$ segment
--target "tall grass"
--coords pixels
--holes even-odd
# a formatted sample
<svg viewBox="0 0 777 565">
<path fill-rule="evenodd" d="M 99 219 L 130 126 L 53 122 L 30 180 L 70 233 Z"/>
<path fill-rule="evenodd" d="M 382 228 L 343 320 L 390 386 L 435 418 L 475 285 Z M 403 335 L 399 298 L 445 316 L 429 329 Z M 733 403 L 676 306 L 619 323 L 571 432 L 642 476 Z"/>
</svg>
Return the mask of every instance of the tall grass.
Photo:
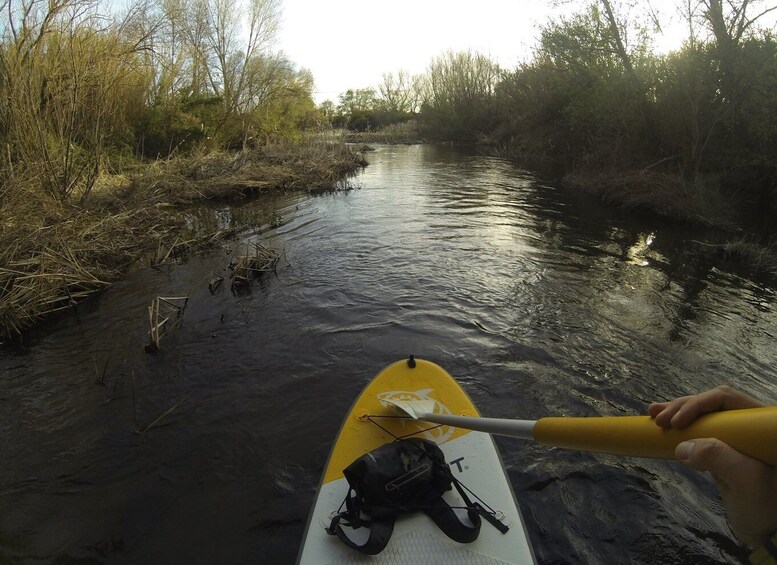
<svg viewBox="0 0 777 565">
<path fill-rule="evenodd" d="M 729 258 L 733 258 L 746 264 L 758 272 L 773 279 L 777 279 L 777 242 L 773 241 L 769 244 L 761 244 L 743 239 L 739 239 L 741 240 L 728 242 L 722 246 L 724 252 Z"/>
<path fill-rule="evenodd" d="M 185 230 L 184 206 L 205 199 L 236 200 L 266 191 L 315 191 L 335 188 L 339 180 L 360 166 L 361 158 L 343 145 L 307 142 L 302 144 L 282 143 L 236 154 L 219 152 L 159 161 L 128 176 L 126 181 L 96 193 L 86 203 L 63 202 L 52 194 L 4 183 L 0 207 L 0 337 L 16 336 L 44 316 L 68 308 L 120 278 L 139 258 L 158 249 L 168 249 L 167 253 L 156 253 L 157 257 L 168 258 L 172 247 L 184 248 L 214 243 L 214 234 L 196 234 L 180 239 Z"/>
</svg>

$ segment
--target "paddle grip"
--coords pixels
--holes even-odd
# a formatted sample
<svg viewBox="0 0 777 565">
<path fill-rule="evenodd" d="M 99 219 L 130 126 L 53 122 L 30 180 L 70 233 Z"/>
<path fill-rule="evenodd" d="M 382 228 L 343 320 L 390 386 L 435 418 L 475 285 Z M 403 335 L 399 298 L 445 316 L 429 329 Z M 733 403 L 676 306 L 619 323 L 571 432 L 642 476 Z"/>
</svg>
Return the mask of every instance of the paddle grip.
<svg viewBox="0 0 777 565">
<path fill-rule="evenodd" d="M 777 465 L 777 406 L 715 412 L 701 416 L 689 426 L 683 429 L 661 428 L 648 416 L 597 417 L 577 418 L 558 417 L 544 418 L 537 421 L 533 431 L 535 440 L 550 446 L 623 455 L 656 458 L 674 458 L 675 447 L 682 441 L 698 438 L 717 438 L 742 453 L 772 466 Z"/>
</svg>

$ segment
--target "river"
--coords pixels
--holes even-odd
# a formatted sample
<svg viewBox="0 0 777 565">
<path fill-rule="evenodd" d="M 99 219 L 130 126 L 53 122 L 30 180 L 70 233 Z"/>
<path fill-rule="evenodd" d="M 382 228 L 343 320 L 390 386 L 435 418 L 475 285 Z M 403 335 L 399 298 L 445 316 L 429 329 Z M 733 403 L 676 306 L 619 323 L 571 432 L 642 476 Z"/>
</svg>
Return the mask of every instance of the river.
<svg viewBox="0 0 777 565">
<path fill-rule="evenodd" d="M 344 415 L 362 387 L 383 367 L 410 354 L 438 362 L 460 381 L 485 416 L 531 418 L 553 415 L 620 415 L 644 413 L 647 403 L 728 383 L 773 403 L 776 360 L 776 290 L 699 252 L 703 233 L 604 207 L 585 197 L 571 195 L 506 161 L 460 149 L 431 146 L 378 146 L 367 168 L 352 180 L 355 190 L 333 194 L 275 196 L 234 210 L 226 207 L 200 212 L 227 225 L 237 213 L 265 220 L 261 230 L 180 263 L 139 270 L 68 315 L 46 324 L 29 337 L 25 350 L 3 350 L 0 359 L 0 563 L 166 563 L 293 563 L 325 460 Z M 742 562 L 747 552 L 732 539 L 711 480 L 672 462 L 578 453 L 500 437 L 498 442 L 540 563 L 663 563 Z M 282 252 L 279 269 L 253 282 L 249 292 L 234 295 L 225 284 L 212 295 L 207 282 L 252 240 Z M 157 295 L 190 297 L 181 325 L 163 338 L 160 352 L 145 354 L 148 303 Z"/>
</svg>

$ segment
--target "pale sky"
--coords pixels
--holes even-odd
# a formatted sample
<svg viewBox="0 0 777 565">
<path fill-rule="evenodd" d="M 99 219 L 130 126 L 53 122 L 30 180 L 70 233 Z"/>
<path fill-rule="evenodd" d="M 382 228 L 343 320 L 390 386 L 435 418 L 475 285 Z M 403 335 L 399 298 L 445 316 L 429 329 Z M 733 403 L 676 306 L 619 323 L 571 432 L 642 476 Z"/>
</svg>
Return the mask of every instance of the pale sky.
<svg viewBox="0 0 777 565">
<path fill-rule="evenodd" d="M 336 102 L 339 94 L 350 88 L 376 87 L 382 80 L 382 73 L 405 70 L 413 74 L 424 72 L 433 58 L 450 48 L 455 51 L 471 49 L 489 56 L 503 66 L 511 69 L 522 59 L 527 60 L 536 37 L 536 25 L 546 19 L 546 10 L 536 7 L 542 0 L 391 0 L 379 2 L 367 0 L 283 0 L 283 25 L 278 46 L 298 65 L 312 71 L 316 81 L 316 102 L 330 99 Z"/>
<path fill-rule="evenodd" d="M 315 101 L 319 103 L 327 99 L 337 103 L 339 94 L 348 89 L 375 87 L 382 82 L 382 73 L 404 70 L 414 74 L 423 73 L 433 58 L 450 49 L 457 51 L 470 49 L 488 56 L 504 68 L 513 69 L 519 62 L 529 60 L 537 39 L 539 25 L 545 23 L 552 12 L 548 0 L 389 0 L 378 2 L 367 0 L 283 0 L 283 22 L 278 45 L 296 65 L 312 71 L 316 82 Z M 662 0 L 658 3 L 673 5 L 672 0 Z"/>
</svg>

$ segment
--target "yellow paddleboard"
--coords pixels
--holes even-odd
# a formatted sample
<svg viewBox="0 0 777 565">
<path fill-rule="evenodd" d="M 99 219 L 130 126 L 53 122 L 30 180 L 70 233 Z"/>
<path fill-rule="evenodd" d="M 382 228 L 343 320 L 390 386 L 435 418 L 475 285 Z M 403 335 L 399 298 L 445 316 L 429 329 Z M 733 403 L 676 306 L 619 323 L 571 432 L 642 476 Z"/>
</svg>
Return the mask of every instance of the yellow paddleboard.
<svg viewBox="0 0 777 565">
<path fill-rule="evenodd" d="M 379 373 L 366 387 L 353 405 L 340 430 L 327 463 L 301 546 L 298 561 L 302 565 L 357 563 L 388 564 L 450 563 L 471 564 L 534 564 L 535 560 L 517 503 L 496 447 L 490 435 L 448 426 L 439 426 L 398 416 L 398 411 L 382 401 L 389 399 L 406 400 L 436 400 L 436 412 L 455 415 L 480 416 L 478 411 L 466 393 L 446 371 L 432 362 L 411 359 L 394 363 Z M 339 510 L 350 488 L 342 471 L 357 458 L 399 437 L 418 437 L 435 441 L 442 450 L 454 476 L 488 506 L 496 511 L 509 530 L 504 534 L 484 520 L 477 540 L 466 545 L 449 539 L 422 511 L 400 516 L 396 521 L 392 536 L 386 548 L 377 556 L 368 556 L 348 547 L 336 537 L 325 533 L 332 515 Z M 464 506 L 457 490 L 453 489 L 444 496 L 450 506 Z M 361 527 L 354 535 L 366 535 Z"/>
</svg>

